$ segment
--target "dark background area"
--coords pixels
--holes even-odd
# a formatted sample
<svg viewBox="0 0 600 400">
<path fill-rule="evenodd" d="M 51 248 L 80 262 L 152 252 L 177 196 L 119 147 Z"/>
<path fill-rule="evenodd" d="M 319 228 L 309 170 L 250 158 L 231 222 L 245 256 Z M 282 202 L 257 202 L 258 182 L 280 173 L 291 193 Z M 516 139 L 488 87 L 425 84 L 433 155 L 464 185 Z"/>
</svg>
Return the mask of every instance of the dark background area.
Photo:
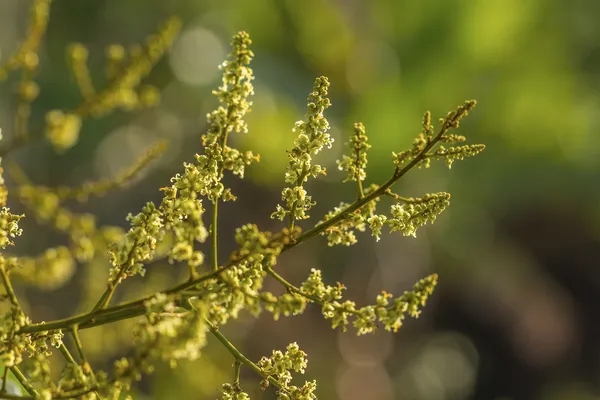
<svg viewBox="0 0 600 400">
<path fill-rule="evenodd" d="M 261 162 L 250 168 L 246 181 L 228 180 L 240 200 L 222 207 L 223 258 L 234 248 L 233 229 L 251 221 L 263 230 L 278 230 L 283 225 L 268 218 L 279 201 L 294 122 L 304 117 L 306 98 L 317 75 L 330 77 L 332 105 L 328 114 L 335 147 L 317 160 L 329 170 L 327 177 L 311 182 L 307 190 L 319 204 L 302 226 L 308 229 L 328 210 L 354 197 L 355 186 L 343 183 L 335 164 L 356 120 L 365 123 L 371 144 L 367 182 L 383 183 L 393 171 L 391 152 L 406 149 L 419 131 L 423 111 L 430 110 L 436 120 L 467 99 L 476 98 L 479 104 L 459 129 L 473 143 L 486 143 L 487 149 L 478 157 L 456 163 L 450 171 L 440 161 L 427 170 L 414 170 L 397 184 L 397 192 L 409 197 L 440 191 L 452 192 L 452 206 L 431 226 L 419 229 L 416 239 L 388 233 L 377 244 L 366 232 L 352 248 L 328 248 L 324 238 L 318 238 L 282 256 L 278 267 L 289 282 L 300 283 L 313 267 L 322 269 L 327 283 L 345 282 L 348 297 L 360 304 L 372 303 L 381 288 L 398 295 L 427 274 L 439 272 L 440 284 L 419 320 L 410 320 L 396 335 L 382 331 L 365 337 L 333 331 L 314 306 L 303 315 L 274 322 L 266 312 L 256 320 L 245 314 L 224 329 L 230 339 L 254 361 L 295 341 L 310 355 L 306 379 L 318 378 L 320 398 L 347 400 L 371 399 L 448 400 L 471 399 L 598 399 L 600 376 L 600 184 L 600 3 L 592 0 L 490 0 L 252 1 L 56 0 L 52 6 L 50 24 L 41 52 L 40 97 L 32 106 L 32 136 L 43 137 L 43 116 L 51 109 L 76 107 L 82 100 L 66 65 L 65 48 L 75 40 L 89 47 L 92 73 L 102 76 L 104 47 L 112 43 L 131 44 L 142 40 L 171 14 L 184 18 L 184 29 L 174 47 L 145 81 L 161 87 L 163 97 L 159 107 L 84 121 L 79 144 L 60 155 L 44 140 L 37 140 L 3 158 L 3 166 L 16 162 L 33 182 L 50 186 L 78 184 L 86 180 L 108 178 L 131 165 L 155 141 L 167 139 L 169 150 L 125 189 L 71 208 L 96 214 L 99 224 L 126 226 L 125 217 L 149 200 L 160 200 L 159 188 L 202 148 L 200 136 L 206 128 L 206 114 L 218 104 L 210 91 L 219 84 L 218 66 L 229 50 L 228 40 L 238 30 L 247 30 L 254 42 L 256 80 L 253 112 L 248 116 L 249 134 L 232 139 L 238 147 L 261 153 Z M 170 371 L 165 365 L 141 384 L 138 399 L 213 399 L 221 383 L 232 380 L 231 357 L 212 337 L 201 360 Z M 19 294 L 36 321 L 64 317 L 87 308 L 103 291 L 109 263 L 101 257 L 53 291 L 19 285 Z M 98 367 L 126 351 L 131 325 L 124 323 L 86 331 L 83 340 Z M 0 1 L 0 64 L 15 50 L 25 31 L 29 1 Z M 118 299 L 132 298 L 179 280 L 186 272 L 169 264 L 151 266 L 146 279 L 133 278 L 119 290 Z M 34 255 L 65 240 L 28 217 L 14 252 Z M 18 74 L 0 85 L 0 123 L 5 139 L 10 139 L 16 104 L 14 94 Z M 256 376 L 245 370 L 243 387 L 257 398 L 271 398 L 273 393 L 260 394 Z M 28 212 L 13 199 L 9 199 L 10 209 Z M 271 281 L 268 289 L 279 290 Z"/>
</svg>

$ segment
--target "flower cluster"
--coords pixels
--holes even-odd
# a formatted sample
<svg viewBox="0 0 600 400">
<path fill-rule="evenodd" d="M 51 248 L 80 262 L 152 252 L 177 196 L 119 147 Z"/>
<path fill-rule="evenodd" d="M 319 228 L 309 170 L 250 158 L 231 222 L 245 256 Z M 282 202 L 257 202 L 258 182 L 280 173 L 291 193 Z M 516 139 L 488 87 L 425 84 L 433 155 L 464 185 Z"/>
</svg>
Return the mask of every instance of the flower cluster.
<svg viewBox="0 0 600 400">
<path fill-rule="evenodd" d="M 20 219 L 24 217 L 24 215 L 20 215 L 12 214 L 9 208 L 3 206 L 0 210 L 0 248 L 4 249 L 9 245 L 15 245 L 11 239 L 22 234 L 22 229 L 19 228 L 18 223 Z"/>
<path fill-rule="evenodd" d="M 355 181 L 360 182 L 364 181 L 366 177 L 367 153 L 368 149 L 372 146 L 368 142 L 368 138 L 366 134 L 366 129 L 362 123 L 359 122 L 354 124 L 354 134 L 350 137 L 349 147 L 354 152 L 350 155 L 343 155 L 342 160 L 338 160 L 337 162 L 339 170 L 347 172 L 347 176 L 343 181 Z"/>
<path fill-rule="evenodd" d="M 474 145 L 467 145 L 445 148 L 444 146 L 440 146 L 434 153 L 427 157 L 433 157 L 437 159 L 443 159 L 450 169 L 454 161 L 458 160 L 462 160 L 466 158 L 475 156 L 484 150 L 485 146 L 481 144 L 476 144 Z"/>
<path fill-rule="evenodd" d="M 398 168 L 417 158 L 421 154 L 424 152 L 428 144 L 432 142 L 434 138 L 434 129 L 431 123 L 431 115 L 428 110 L 424 115 L 422 122 L 422 127 L 421 131 L 413 141 L 412 147 L 399 153 L 392 152 L 394 163 Z M 430 166 L 426 163 L 426 167 Z"/>
<path fill-rule="evenodd" d="M 178 192 L 172 187 L 162 189 L 165 195 L 162 202 L 160 209 L 162 211 L 161 216 L 165 222 L 165 229 L 174 233 L 174 242 L 169 252 L 169 261 L 187 262 L 192 271 L 204 263 L 204 254 L 200 251 L 195 249 L 195 242 L 203 243 L 208 236 L 208 232 L 203 222 L 202 218 L 205 211 L 201 200 L 195 197 L 193 192 L 186 193 L 185 190 Z"/>
<path fill-rule="evenodd" d="M 250 400 L 250 396 L 244 392 L 236 385 L 228 383 L 222 385 L 221 391 L 222 393 L 219 400 Z"/>
<path fill-rule="evenodd" d="M 274 378 L 279 385 L 278 396 L 278 400 L 289 400 L 293 399 L 302 400 L 312 400 L 317 398 L 314 392 L 316 389 L 316 381 L 307 382 L 301 387 L 290 385 L 292 378 L 291 371 L 299 372 L 303 374 L 307 365 L 306 353 L 299 349 L 298 343 L 292 343 L 287 346 L 285 354 L 278 350 L 274 350 L 271 357 L 262 357 L 257 364 L 264 378 L 260 386 L 264 388 L 269 387 L 269 378 Z"/>
<path fill-rule="evenodd" d="M 330 102 L 327 96 L 330 82 L 324 77 L 318 77 L 315 82 L 313 91 L 308 95 L 308 110 L 305 121 L 297 121 L 293 130 L 297 135 L 293 148 L 288 154 L 288 164 L 285 175 L 285 182 L 290 185 L 282 191 L 282 199 L 285 203 L 285 206 L 278 205 L 271 217 L 283 220 L 289 216 L 291 229 L 294 225 L 294 221 L 309 218 L 308 212 L 315 203 L 307 193 L 303 186 L 310 176 L 316 177 L 320 174 L 325 174 L 325 168 L 317 164 L 312 164 L 312 158 L 324 148 L 331 148 L 334 139 L 328 134 L 329 124 L 323 113 L 330 106 Z"/>
<path fill-rule="evenodd" d="M 426 112 L 423 119 L 421 131 L 414 141 L 411 149 L 397 153 L 393 152 L 393 159 L 396 166 L 396 173 L 399 173 L 403 167 L 409 167 L 413 161 L 419 166 L 429 167 L 431 158 L 446 158 L 448 166 L 451 166 L 453 161 L 457 159 L 463 159 L 477 154 L 483 150 L 486 146 L 480 144 L 476 145 L 459 146 L 451 151 L 445 151 L 441 145 L 439 149 L 440 153 L 427 153 L 431 148 L 440 142 L 452 143 L 465 141 L 465 137 L 460 135 L 448 134 L 449 130 L 458 128 L 461 120 L 475 107 L 477 101 L 469 100 L 455 110 L 448 113 L 445 117 L 440 119 L 440 131 L 434 135 L 434 128 L 431 122 L 431 116 L 429 112 Z"/>
<path fill-rule="evenodd" d="M 22 355 L 30 349 L 31 341 L 31 337 L 23 337 L 16 334 L 21 327 L 25 326 L 30 322 L 18 305 L 12 304 L 9 311 L 0 315 L 0 341 L 3 350 L 0 356 L 0 360 L 4 366 L 9 367 L 20 364 L 23 360 Z M 2 275 L 4 276 L 6 269 L 2 269 Z"/>
<path fill-rule="evenodd" d="M 327 236 L 328 246 L 342 245 L 349 246 L 357 243 L 356 231 L 365 232 L 368 223 L 373 230 L 374 234 L 379 241 L 379 236 L 376 232 L 375 224 L 371 224 L 372 219 L 377 217 L 375 213 L 377 205 L 380 199 L 377 198 L 362 207 L 346 214 L 339 222 L 328 227 L 321 232 L 321 235 Z M 328 212 L 324 217 L 323 222 L 325 223 L 343 214 L 351 204 L 342 202 L 339 206 Z M 360 191 L 363 195 L 372 193 L 379 188 L 374 184 L 364 190 L 359 185 Z"/>
<path fill-rule="evenodd" d="M 383 325 L 386 330 L 396 332 L 401 326 L 406 314 L 416 319 L 420 314 L 419 307 L 423 307 L 437 284 L 438 276 L 434 274 L 421 280 L 415 284 L 412 291 L 407 291 L 401 296 L 391 301 L 392 295 L 384 291 L 377 298 L 376 304 L 357 308 L 355 302 L 348 300 L 343 300 L 343 291 L 345 287 L 340 283 L 334 286 L 324 284 L 320 270 L 312 269 L 310 276 L 299 288 L 293 288 L 295 292 L 322 306 L 322 314 L 327 319 L 331 319 L 333 329 L 339 327 L 345 332 L 350 322 L 349 318 L 354 317 L 353 326 L 357 329 L 358 335 L 375 332 L 379 324 Z"/>
<path fill-rule="evenodd" d="M 298 315 L 304 312 L 308 304 L 308 299 L 300 294 L 287 292 L 280 296 L 276 296 L 270 292 L 264 291 L 260 295 L 260 299 L 264 309 L 271 313 L 275 321 L 279 320 L 280 316 L 282 315 L 287 317 L 290 316 Z"/>
<path fill-rule="evenodd" d="M 145 303 L 147 321 L 140 323 L 134 333 L 135 341 L 138 345 L 138 351 L 148 355 L 153 358 L 158 358 L 169 362 L 170 366 L 174 368 L 179 360 L 194 360 L 200 357 L 201 350 L 206 344 L 207 327 L 204 321 L 207 314 L 206 309 L 200 302 L 195 302 L 193 311 L 189 311 L 176 306 L 172 299 L 163 294 L 158 294 Z"/>
<path fill-rule="evenodd" d="M 449 206 L 450 193 L 440 192 L 433 194 L 428 194 L 421 198 L 415 199 L 411 198 L 407 199 L 407 204 L 396 204 L 391 207 L 391 218 L 385 221 L 389 226 L 391 232 L 400 231 L 406 236 L 410 235 L 416 237 L 416 230 L 428 222 L 434 223 L 435 219 Z"/>
<path fill-rule="evenodd" d="M 148 202 L 142 209 L 142 211 L 135 216 L 130 213 L 127 217 L 132 226 L 121 241 L 114 243 L 109 247 L 110 261 L 112 265 L 109 275 L 109 287 L 112 288 L 128 276 L 145 275 L 144 262 L 152 259 L 157 243 L 161 241 L 165 233 L 164 226 L 160 212 L 152 202 Z"/>
<path fill-rule="evenodd" d="M 218 67 L 223 71 L 221 86 L 212 93 L 218 97 L 221 104 L 216 110 L 208 114 L 209 131 L 203 137 L 205 144 L 211 144 L 223 139 L 228 134 L 233 131 L 239 133 L 246 133 L 248 129 L 244 117 L 249 110 L 252 104 L 247 98 L 255 93 L 252 82 L 254 78 L 252 69 L 248 66 L 251 62 L 254 54 L 249 47 L 253 43 L 246 32 L 239 32 L 232 41 L 232 51 L 226 61 Z"/>
<path fill-rule="evenodd" d="M 255 54 L 248 48 L 252 43 L 247 32 L 239 32 L 232 41 L 232 51 L 227 60 L 218 67 L 223 71 L 221 86 L 212 92 L 219 100 L 220 104 L 217 109 L 207 114 L 208 132 L 202 137 L 205 148 L 205 154 L 197 157 L 197 163 L 206 187 L 204 195 L 215 204 L 221 196 L 224 200 L 235 200 L 235 196 L 221 182 L 223 175 L 223 170 L 228 170 L 241 178 L 244 178 L 245 168 L 254 162 L 259 161 L 259 156 L 250 151 L 242 152 L 227 145 L 227 140 L 230 132 L 246 133 L 248 128 L 244 118 L 253 103 L 247 99 L 255 93 L 252 82 L 254 79 L 253 72 L 249 65 Z"/>
</svg>

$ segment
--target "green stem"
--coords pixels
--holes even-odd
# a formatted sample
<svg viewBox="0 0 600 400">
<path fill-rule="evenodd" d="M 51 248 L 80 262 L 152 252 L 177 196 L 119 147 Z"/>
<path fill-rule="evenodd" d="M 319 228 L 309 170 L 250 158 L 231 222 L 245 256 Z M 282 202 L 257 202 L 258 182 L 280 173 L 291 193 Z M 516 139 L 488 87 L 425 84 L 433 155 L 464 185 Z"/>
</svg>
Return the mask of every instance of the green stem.
<svg viewBox="0 0 600 400">
<path fill-rule="evenodd" d="M 267 268 L 267 273 L 276 280 L 284 286 L 288 292 L 298 294 L 314 302 L 319 304 L 323 304 L 323 300 L 318 297 L 304 293 L 301 289 L 288 282 L 287 280 L 277 273 L 270 267 Z"/>
<path fill-rule="evenodd" d="M 362 199 L 364 196 L 364 192 L 362 182 L 361 180 L 357 178 L 358 194 L 358 199 Z"/>
<path fill-rule="evenodd" d="M 241 353 L 224 335 L 220 332 L 218 327 L 210 322 L 209 320 L 205 319 L 205 322 L 208 326 L 210 331 L 234 357 L 238 361 L 248 366 L 249 367 L 260 376 L 264 378 L 265 376 L 263 372 L 260 367 Z M 267 376 L 268 382 L 281 390 L 284 390 L 276 379 L 271 376 Z"/>
<path fill-rule="evenodd" d="M 59 350 L 63 356 L 67 361 L 68 362 L 73 364 L 77 364 L 77 363 L 70 352 L 69 351 L 64 344 L 65 343 L 61 343 L 60 347 L 59 345 Z"/>
<path fill-rule="evenodd" d="M 26 396 L 16 395 L 6 394 L 2 394 L 2 399 L 5 400 L 32 400 L 36 399 L 36 397 Z"/>
<path fill-rule="evenodd" d="M 71 330 L 72 335 L 79 355 L 82 361 L 83 370 L 84 374 L 89 374 L 92 379 L 94 387 L 97 386 L 97 380 L 94 372 L 93 371 L 84 354 L 82 344 L 78 332 L 78 327 L 76 324 Z M 66 348 L 63 343 L 60 348 L 62 353 L 62 347 L 64 347 L 68 356 L 70 356 L 70 363 L 77 364 L 73 357 L 71 355 Z M 93 390 L 99 400 L 102 398 L 97 390 Z"/>
<path fill-rule="evenodd" d="M 291 235 L 293 231 L 295 224 L 295 212 L 297 205 L 296 200 L 292 205 L 291 209 L 290 210 L 290 219 L 288 225 L 288 229 Z"/>
<path fill-rule="evenodd" d="M 11 369 L 10 370 L 15 377 L 23 387 L 29 394 L 35 398 L 39 397 L 39 393 L 37 391 L 29 382 L 25 376 L 20 370 L 17 366 L 13 366 L 9 368 Z M 8 399 L 8 398 L 10 398 L 5 395 L 3 396 Z"/>
<path fill-rule="evenodd" d="M 74 325 L 71 330 L 71 334 L 75 343 L 79 356 L 85 364 L 86 363 L 87 363 L 85 355 L 84 355 L 82 343 L 79 334 L 79 329 L 77 325 Z"/>
<path fill-rule="evenodd" d="M 7 295 L 12 305 L 20 310 L 20 306 L 17 298 L 11 283 L 3 261 L 0 261 L 0 272 Z"/>
<path fill-rule="evenodd" d="M 219 200 L 220 199 L 216 198 L 213 203 L 212 226 L 212 267 L 213 271 L 217 271 L 219 269 L 218 256 L 218 210 Z"/>
<path fill-rule="evenodd" d="M 122 303 L 113 307 L 100 309 L 79 315 L 45 323 L 32 324 L 21 328 L 17 333 L 19 334 L 68 329 L 78 325 L 80 329 L 85 329 L 138 316 L 145 314 L 145 309 L 144 302 L 152 298 L 154 294 L 137 300 Z M 176 294 L 195 286 L 207 280 L 217 278 L 224 271 L 231 268 L 241 261 L 242 261 L 248 256 L 244 256 L 234 262 L 232 262 L 216 271 L 203 274 L 191 281 L 184 282 L 165 291 L 162 293 L 169 294 Z"/>
<path fill-rule="evenodd" d="M 235 385 L 237 389 L 239 389 L 240 381 L 240 376 L 241 366 L 242 364 L 240 360 L 236 359 L 234 365 L 234 385 Z"/>
<path fill-rule="evenodd" d="M 114 307 L 87 313 L 47 323 L 43 323 L 33 324 L 23 327 L 17 332 L 18 334 L 70 329 L 78 325 L 80 330 L 88 328 L 142 315 L 146 312 L 143 303 L 146 298 L 137 301 L 125 303 Z"/>
<path fill-rule="evenodd" d="M 3 373 L 3 377 L 2 384 L 0 389 L 0 393 L 3 394 L 6 392 L 7 377 L 9 369 L 5 366 L 4 369 Z"/>
<path fill-rule="evenodd" d="M 107 288 L 99 300 L 93 308 L 91 312 L 103 309 L 108 305 L 113 296 L 117 286 L 121 281 L 121 275 L 126 271 L 130 264 L 133 256 L 134 251 L 138 244 L 137 239 L 133 244 L 130 250 L 129 249 L 127 260 L 120 266 L 115 278 L 110 280 L 107 285 Z"/>
</svg>

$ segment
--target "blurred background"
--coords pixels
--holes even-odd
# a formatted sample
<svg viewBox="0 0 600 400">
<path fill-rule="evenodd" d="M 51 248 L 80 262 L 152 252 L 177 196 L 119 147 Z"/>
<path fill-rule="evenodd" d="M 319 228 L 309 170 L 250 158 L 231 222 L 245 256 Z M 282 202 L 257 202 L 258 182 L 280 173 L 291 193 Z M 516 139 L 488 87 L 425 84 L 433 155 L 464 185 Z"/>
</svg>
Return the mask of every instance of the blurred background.
<svg viewBox="0 0 600 400">
<path fill-rule="evenodd" d="M 304 117 L 307 97 L 316 76 L 325 75 L 331 80 L 329 119 L 336 145 L 317 160 L 329 170 L 327 177 L 311 182 L 308 191 L 318 203 L 304 227 L 312 227 L 327 210 L 354 198 L 355 189 L 335 167 L 356 120 L 365 123 L 371 144 L 367 182 L 383 183 L 393 171 L 391 152 L 407 148 L 419 131 L 423 112 L 429 109 L 436 120 L 467 99 L 476 98 L 479 104 L 459 129 L 471 143 L 486 143 L 487 149 L 478 157 L 457 163 L 450 171 L 440 161 L 427 170 L 414 170 L 399 182 L 395 190 L 406 197 L 447 190 L 452 194 L 452 205 L 433 225 L 419 229 L 416 239 L 387 233 L 378 244 L 366 233 L 359 236 L 359 243 L 349 248 L 329 248 L 322 236 L 282 256 L 278 268 L 291 283 L 302 283 L 312 267 L 322 269 L 327 283 L 345 282 L 348 296 L 361 304 L 371 304 L 382 288 L 398 296 L 422 277 L 437 271 L 441 281 L 419 320 L 409 320 L 396 335 L 383 331 L 364 337 L 333 331 L 315 306 L 301 316 L 274 321 L 268 312 L 255 319 L 245 314 L 223 329 L 233 343 L 254 361 L 295 341 L 309 354 L 308 372 L 296 382 L 318 378 L 318 398 L 343 400 L 600 399 L 600 73 L 600 2 L 589 0 L 457 0 L 285 1 L 99 0 L 92 2 L 61 0 L 52 5 L 49 26 L 40 51 L 39 98 L 32 104 L 31 135 L 35 140 L 2 157 L 9 191 L 17 187 L 9 172 L 18 166 L 35 183 L 53 187 L 112 177 L 131 166 L 155 141 L 167 139 L 169 149 L 124 188 L 83 204 L 68 204 L 72 212 L 96 214 L 98 226 L 127 226 L 125 215 L 138 212 L 147 200 L 160 201 L 160 188 L 202 149 L 200 136 L 206 129 L 206 114 L 218 104 L 211 92 L 219 83 L 218 67 L 228 52 L 231 35 L 245 29 L 253 39 L 255 83 L 254 107 L 248 118 L 249 134 L 232 136 L 235 146 L 261 153 L 261 162 L 251 167 L 246 180 L 228 179 L 239 201 L 222 206 L 222 258 L 234 249 L 232 232 L 238 226 L 252 221 L 263 230 L 279 230 L 283 225 L 268 218 L 279 200 L 294 122 Z M 58 155 L 43 137 L 44 115 L 51 109 L 75 109 L 82 100 L 65 58 L 67 45 L 77 40 L 89 48 L 91 75 L 102 77 L 106 45 L 139 43 L 171 14 L 185 21 L 177 42 L 144 82 L 160 87 L 163 99 L 157 107 L 84 121 L 78 144 Z M 90 264 L 70 268 L 56 285 L 17 284 L 18 293 L 35 321 L 55 319 L 88 309 L 104 290 L 108 268 L 107 257 L 99 253 Z M 173 370 L 163 365 L 139 386 L 138 399 L 216 399 L 221 383 L 232 381 L 232 357 L 211 337 L 202 359 Z M 94 366 L 108 367 L 113 359 L 126 353 L 132 325 L 127 322 L 81 332 Z M 9 57 L 25 34 L 29 1 L 0 1 L 0 65 Z M 185 277 L 185 267 L 155 264 L 144 279 L 131 279 L 118 290 L 118 301 L 167 287 Z M 15 254 L 36 256 L 47 248 L 67 243 L 67 237 L 29 217 L 22 221 L 24 235 L 16 240 Z M 13 74 L 0 85 L 0 123 L 5 141 L 11 138 L 17 104 L 15 93 L 20 74 Z M 273 392 L 260 393 L 257 376 L 242 368 L 243 388 L 257 399 L 275 398 Z M 10 209 L 28 213 L 15 197 L 9 197 Z M 275 283 L 268 282 L 268 290 L 281 291 Z"/>
</svg>

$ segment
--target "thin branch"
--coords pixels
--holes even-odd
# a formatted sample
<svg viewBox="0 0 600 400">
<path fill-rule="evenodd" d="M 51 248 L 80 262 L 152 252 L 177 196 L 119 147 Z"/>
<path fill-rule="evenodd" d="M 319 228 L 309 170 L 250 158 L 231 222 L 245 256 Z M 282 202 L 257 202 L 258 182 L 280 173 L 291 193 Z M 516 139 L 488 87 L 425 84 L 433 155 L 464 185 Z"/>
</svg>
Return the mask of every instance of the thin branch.
<svg viewBox="0 0 600 400">
<path fill-rule="evenodd" d="M 3 376 L 2 383 L 0 390 L 0 394 L 4 394 L 6 391 L 7 377 L 9 369 L 5 367 L 3 372 Z"/>
<path fill-rule="evenodd" d="M 219 267 L 218 256 L 218 210 L 219 200 L 218 198 L 213 201 L 212 224 L 212 270 L 217 271 Z"/>
<path fill-rule="evenodd" d="M 66 347 L 64 343 L 64 342 L 60 344 L 59 348 L 58 348 L 60 352 L 66 360 L 68 362 L 72 364 L 77 364 L 76 360 L 74 359 L 72 355 Z"/>
<path fill-rule="evenodd" d="M 237 389 L 239 389 L 240 383 L 240 374 L 242 362 L 240 360 L 236 359 L 234 365 L 234 382 L 233 382 Z"/>
<path fill-rule="evenodd" d="M 68 329 L 77 324 L 84 329 L 142 315 L 146 312 L 142 303 L 153 296 L 149 296 L 133 302 L 127 303 L 111 308 L 104 308 L 114 292 L 116 285 L 110 286 L 92 312 L 78 316 L 51 322 L 47 324 L 36 324 L 21 328 L 18 333 L 29 333 L 61 329 Z M 318 235 L 342 220 L 348 215 L 379 197 L 386 194 L 391 186 L 426 157 L 427 152 L 438 143 L 441 137 L 452 127 L 444 124 L 437 135 L 432 139 L 428 143 L 414 159 L 402 168 L 397 167 L 392 177 L 376 190 L 357 200 L 329 220 L 322 222 L 299 236 L 291 242 L 285 245 L 281 251 L 285 252 Z M 164 291 L 165 294 L 176 294 L 193 287 L 206 280 L 217 278 L 223 271 L 233 267 L 249 256 L 245 255 L 216 270 L 204 274 L 193 280 L 189 280 Z M 287 283 L 290 287 L 294 285 Z"/>
<path fill-rule="evenodd" d="M 20 305 L 17 298 L 11 283 L 3 261 L 0 261 L 0 272 L 7 295 L 12 305 L 20 310 Z"/>
<path fill-rule="evenodd" d="M 260 376 L 267 379 L 269 382 L 271 384 L 278 388 L 279 390 L 287 392 L 280 384 L 276 379 L 271 376 L 266 377 L 260 367 L 241 353 L 219 330 L 217 326 L 213 324 L 207 319 L 205 319 L 205 322 L 208 326 L 211 332 L 221 343 L 234 357 L 238 361 L 244 364 L 252 369 L 256 373 Z"/>
<path fill-rule="evenodd" d="M 358 199 L 353 203 L 342 210 L 338 214 L 326 221 L 321 222 L 309 230 L 300 235 L 291 243 L 285 246 L 283 250 L 284 251 L 296 246 L 317 235 L 344 219 L 353 212 L 361 208 L 365 205 L 383 195 L 385 195 L 389 188 L 408 172 L 426 158 L 428 151 L 438 143 L 442 137 L 451 127 L 444 123 L 443 126 L 434 138 L 427 143 L 427 144 L 414 159 L 401 169 L 397 167 L 392 177 L 376 190 Z"/>
<path fill-rule="evenodd" d="M 31 398 L 35 398 L 39 397 L 39 393 L 37 391 L 31 384 L 17 366 L 13 366 L 9 368 L 11 369 L 10 370 L 15 377 L 19 382 L 31 396 L 34 396 Z M 3 395 L 4 397 L 8 399 L 7 395 Z M 22 398 L 26 398 L 24 397 L 19 397 Z"/>
</svg>

